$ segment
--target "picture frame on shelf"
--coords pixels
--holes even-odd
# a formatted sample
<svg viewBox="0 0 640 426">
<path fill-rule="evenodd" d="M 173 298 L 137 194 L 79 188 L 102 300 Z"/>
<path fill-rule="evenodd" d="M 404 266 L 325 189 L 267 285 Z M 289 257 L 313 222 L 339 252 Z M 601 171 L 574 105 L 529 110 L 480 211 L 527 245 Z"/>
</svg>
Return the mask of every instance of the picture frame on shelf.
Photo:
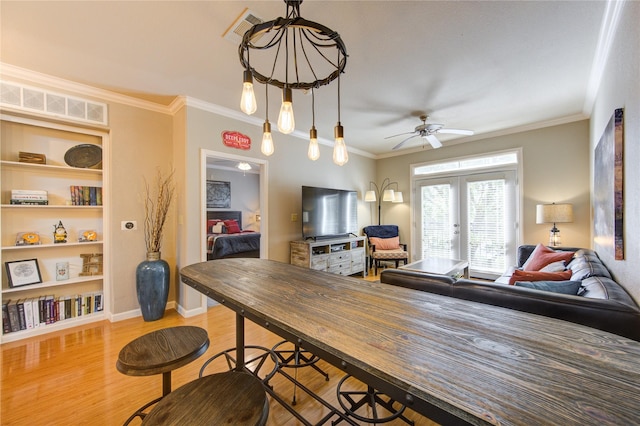
<svg viewBox="0 0 640 426">
<path fill-rule="evenodd" d="M 32 231 L 28 232 L 21 232 L 17 233 L 15 245 L 17 246 L 34 245 L 41 245 L 41 238 L 38 232 Z"/>
<path fill-rule="evenodd" d="M 25 260 L 9 261 L 5 262 L 9 287 L 12 288 L 35 284 L 42 283 L 42 279 L 37 259 L 27 259 Z"/>
</svg>

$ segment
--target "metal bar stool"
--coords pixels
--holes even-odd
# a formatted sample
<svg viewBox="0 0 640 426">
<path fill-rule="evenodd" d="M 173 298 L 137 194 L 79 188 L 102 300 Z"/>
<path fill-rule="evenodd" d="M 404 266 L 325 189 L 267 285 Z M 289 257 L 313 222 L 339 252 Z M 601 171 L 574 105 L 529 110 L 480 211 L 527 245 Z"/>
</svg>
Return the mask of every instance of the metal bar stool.
<svg viewBox="0 0 640 426">
<path fill-rule="evenodd" d="M 123 424 L 127 425 L 136 417 L 144 418 L 146 409 L 159 401 L 171 392 L 171 371 L 183 366 L 200 357 L 209 348 L 209 339 L 206 330 L 199 327 L 189 326 L 178 326 L 157 330 L 139 337 L 130 342 L 121 349 L 116 365 L 117 370 L 124 374 L 132 376 L 146 376 L 162 374 L 162 396 L 151 401 L 141 407 L 128 418 Z"/>
<path fill-rule="evenodd" d="M 241 371 L 228 371 L 202 377 L 184 385 L 172 392 L 161 400 L 143 419 L 143 425 L 190 425 L 223 424 L 238 426 L 251 426 L 266 425 L 269 413 L 269 402 L 262 382 L 255 376 L 249 373 Z"/>
<path fill-rule="evenodd" d="M 329 374 L 322 370 L 316 364 L 320 359 L 319 357 L 301 348 L 298 344 L 292 343 L 286 340 L 280 342 L 273 346 L 272 350 L 278 358 L 279 364 L 278 369 L 287 368 L 294 368 L 294 374 L 293 381 L 294 385 L 292 401 L 291 405 L 297 405 L 296 392 L 298 385 L 297 374 L 298 368 L 307 367 L 311 367 L 325 378 L 326 381 L 329 381 Z M 285 345 L 289 345 L 291 347 L 285 347 Z"/>
<path fill-rule="evenodd" d="M 383 398 L 385 395 L 367 384 L 366 390 L 352 389 L 345 390 L 344 388 L 355 387 L 353 386 L 346 386 L 346 382 L 350 379 L 359 383 L 361 383 L 350 375 L 347 375 L 340 380 L 337 386 L 337 398 L 339 403 L 344 410 L 346 415 L 366 423 L 380 424 L 399 419 L 410 425 L 414 425 L 413 421 L 405 417 L 404 413 L 406 406 L 401 404 L 387 396 L 387 401 Z M 371 415 L 365 415 L 358 411 L 367 406 L 371 409 Z M 343 419 L 332 422 L 332 426 L 340 423 Z"/>
</svg>

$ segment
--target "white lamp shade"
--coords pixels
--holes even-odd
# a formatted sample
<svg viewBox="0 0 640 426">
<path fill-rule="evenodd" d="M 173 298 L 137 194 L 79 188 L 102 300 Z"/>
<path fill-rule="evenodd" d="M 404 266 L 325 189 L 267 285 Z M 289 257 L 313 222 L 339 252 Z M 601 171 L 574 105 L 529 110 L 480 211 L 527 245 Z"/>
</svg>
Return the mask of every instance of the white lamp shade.
<svg viewBox="0 0 640 426">
<path fill-rule="evenodd" d="M 536 210 L 536 224 L 551 223 L 562 223 L 573 222 L 573 208 L 572 204 L 538 204 Z"/>
<path fill-rule="evenodd" d="M 385 190 L 383 194 L 382 201 L 388 202 L 389 201 L 394 201 L 395 196 L 394 194 L 394 190 L 388 189 L 386 190 Z"/>
<path fill-rule="evenodd" d="M 366 190 L 364 201 L 367 202 L 375 202 L 376 200 L 376 196 L 375 191 L 371 190 L 367 191 Z"/>
<path fill-rule="evenodd" d="M 395 191 L 394 194 L 393 204 L 394 203 L 403 203 L 403 196 L 402 192 Z"/>
</svg>

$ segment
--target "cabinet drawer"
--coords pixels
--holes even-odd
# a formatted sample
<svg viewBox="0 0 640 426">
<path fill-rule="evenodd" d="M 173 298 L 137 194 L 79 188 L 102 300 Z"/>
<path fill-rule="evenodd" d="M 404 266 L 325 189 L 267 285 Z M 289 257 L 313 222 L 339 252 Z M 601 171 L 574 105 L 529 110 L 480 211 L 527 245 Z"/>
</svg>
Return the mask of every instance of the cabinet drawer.
<svg viewBox="0 0 640 426">
<path fill-rule="evenodd" d="M 342 251 L 344 252 L 332 253 L 329 258 L 329 263 L 331 267 L 335 264 L 351 260 L 351 253 L 348 251 Z"/>
<path fill-rule="evenodd" d="M 329 268 L 329 272 L 336 274 L 346 275 L 350 275 L 351 273 L 351 262 L 352 261 L 348 260 L 346 261 L 342 261 L 344 262 L 330 264 Z"/>
</svg>

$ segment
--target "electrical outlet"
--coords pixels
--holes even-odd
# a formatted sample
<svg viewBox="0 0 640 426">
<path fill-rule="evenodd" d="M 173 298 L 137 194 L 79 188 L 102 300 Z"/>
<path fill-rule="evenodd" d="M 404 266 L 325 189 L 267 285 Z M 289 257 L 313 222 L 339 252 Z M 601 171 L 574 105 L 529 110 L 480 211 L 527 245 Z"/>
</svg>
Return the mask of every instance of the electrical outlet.
<svg viewBox="0 0 640 426">
<path fill-rule="evenodd" d="M 127 231 L 132 230 L 137 230 L 137 221 L 131 220 L 127 221 L 121 221 L 121 230 Z"/>
</svg>

